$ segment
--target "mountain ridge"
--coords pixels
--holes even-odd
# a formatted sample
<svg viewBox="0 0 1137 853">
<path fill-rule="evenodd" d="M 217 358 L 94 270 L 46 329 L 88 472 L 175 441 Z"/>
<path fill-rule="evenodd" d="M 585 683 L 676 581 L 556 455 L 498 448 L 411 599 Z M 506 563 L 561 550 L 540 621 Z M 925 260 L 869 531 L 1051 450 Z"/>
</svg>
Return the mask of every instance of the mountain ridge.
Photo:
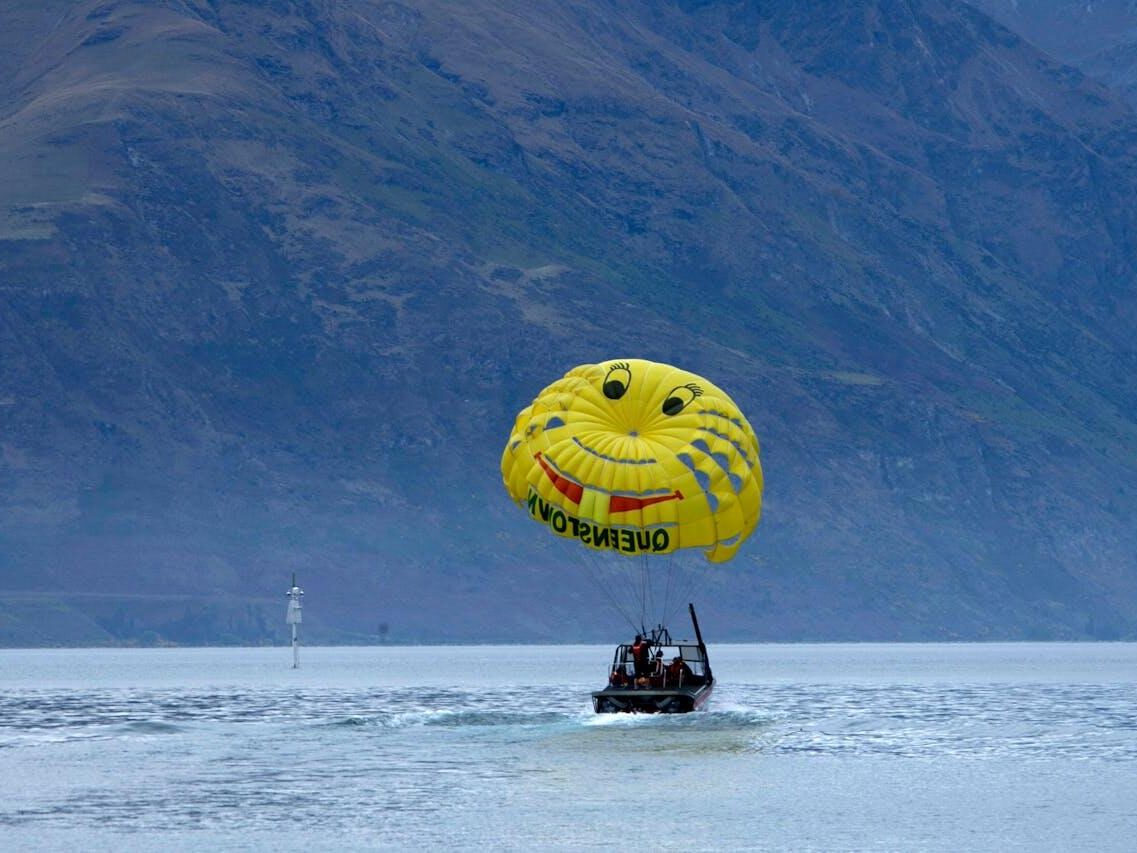
<svg viewBox="0 0 1137 853">
<path fill-rule="evenodd" d="M 636 354 L 703 372 L 738 400 L 762 439 L 768 484 L 764 520 L 733 571 L 707 573 L 705 611 L 724 637 L 775 639 L 1115 638 L 1137 631 L 1137 571 L 1133 565 L 1134 388 L 1132 343 L 1137 122 L 1119 97 L 1041 54 L 979 12 L 955 3 L 788 4 L 473 4 L 405 3 L 151 4 L 91 2 L 22 9 L 5 44 L 19 69 L 0 93 L 0 149 L 8 154 L 0 235 L 0 377 L 3 609 L 12 590 L 80 615 L 102 641 L 275 637 L 267 597 L 297 570 L 322 637 L 423 640 L 600 638 L 614 621 L 586 582 L 562 580 L 574 563 L 505 503 L 495 465 L 514 415 L 545 385 L 577 363 Z M 12 643 L 29 636 L 30 617 L 9 615 Z M 69 603 L 80 590 L 115 593 L 104 603 Z M 168 596 L 148 611 L 129 595 Z"/>
</svg>

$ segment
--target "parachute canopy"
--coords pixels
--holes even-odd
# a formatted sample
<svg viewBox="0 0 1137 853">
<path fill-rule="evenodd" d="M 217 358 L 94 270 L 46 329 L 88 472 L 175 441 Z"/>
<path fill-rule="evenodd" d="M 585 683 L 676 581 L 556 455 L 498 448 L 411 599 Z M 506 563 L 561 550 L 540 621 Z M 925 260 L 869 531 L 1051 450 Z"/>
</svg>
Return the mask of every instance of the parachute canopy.
<svg viewBox="0 0 1137 853">
<path fill-rule="evenodd" d="M 763 484 L 758 441 L 745 417 L 727 394 L 700 376 L 669 365 L 638 359 L 621 359 L 576 367 L 543 390 L 517 417 L 501 462 L 502 476 L 510 497 L 553 534 L 577 540 L 588 547 L 630 555 L 670 553 L 678 549 L 702 548 L 710 562 L 728 561 L 759 522 Z"/>
</svg>

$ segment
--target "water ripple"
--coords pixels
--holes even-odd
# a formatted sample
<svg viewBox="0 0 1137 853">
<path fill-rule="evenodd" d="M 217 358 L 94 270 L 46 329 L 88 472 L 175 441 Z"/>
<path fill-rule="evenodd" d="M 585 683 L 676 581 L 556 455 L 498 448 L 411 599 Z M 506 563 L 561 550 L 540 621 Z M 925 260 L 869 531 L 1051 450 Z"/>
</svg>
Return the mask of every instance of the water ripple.
<svg viewBox="0 0 1137 853">
<path fill-rule="evenodd" d="M 0 748 L 40 740 L 177 736 L 190 727 L 215 724 L 282 725 L 352 729 L 438 728 L 471 732 L 482 729 L 551 730 L 561 726 L 586 729 L 663 727 L 671 737 L 684 732 L 714 748 L 748 738 L 749 747 L 760 751 L 837 754 L 1070 756 L 1129 759 L 1137 758 L 1137 702 L 1128 686 L 1092 685 L 927 685 L 851 686 L 809 685 L 736 685 L 721 690 L 710 711 L 681 718 L 597 716 L 588 712 L 586 692 L 511 686 L 490 692 L 463 689 L 298 691 L 294 690 L 206 691 L 22 691 L 0 695 Z"/>
<path fill-rule="evenodd" d="M 981 670 L 937 684 L 926 677 L 879 677 L 760 680 L 767 667 L 753 665 L 743 678 L 723 678 L 708 711 L 683 716 L 593 715 L 584 678 L 567 683 L 512 683 L 518 650 L 448 650 L 475 679 L 416 686 L 388 675 L 377 685 L 372 661 L 361 654 L 358 673 L 328 682 L 242 679 L 247 651 L 233 651 L 226 688 L 168 681 L 128 687 L 96 682 L 46 688 L 34 667 L 0 691 L 0 771 L 11 781 L 0 804 L 0 826 L 11 849 L 580 849 L 607 846 L 649 814 L 659 849 L 688 849 L 693 826 L 723 849 L 752 849 L 756 824 L 770 832 L 768 849 L 1045 849 L 1054 833 L 1081 827 L 1069 849 L 1129 850 L 1137 821 L 1132 794 L 1137 748 L 1137 696 L 1129 657 L 1104 680 L 983 680 Z M 426 653 L 407 649 L 407 671 L 418 673 Z M 1020 846 L 1002 844 L 1007 826 L 1018 828 Z M 225 659 L 211 656 L 210 680 Z M 919 649 L 900 673 L 920 664 Z M 579 656 L 566 650 L 559 667 Z M 952 802 L 968 817 L 956 822 Z M 985 835 L 974 834 L 974 815 Z"/>
</svg>

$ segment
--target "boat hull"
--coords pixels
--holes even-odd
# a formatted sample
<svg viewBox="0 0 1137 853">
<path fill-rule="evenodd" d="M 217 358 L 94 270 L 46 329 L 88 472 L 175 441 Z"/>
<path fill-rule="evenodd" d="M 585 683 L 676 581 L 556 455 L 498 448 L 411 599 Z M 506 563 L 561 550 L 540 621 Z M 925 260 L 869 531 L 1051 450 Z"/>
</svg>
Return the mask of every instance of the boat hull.
<svg viewBox="0 0 1137 853">
<path fill-rule="evenodd" d="M 710 698 L 713 688 L 713 682 L 693 688 L 661 689 L 644 689 L 621 687 L 611 687 L 591 693 L 595 713 L 687 713 L 702 709 Z"/>
</svg>

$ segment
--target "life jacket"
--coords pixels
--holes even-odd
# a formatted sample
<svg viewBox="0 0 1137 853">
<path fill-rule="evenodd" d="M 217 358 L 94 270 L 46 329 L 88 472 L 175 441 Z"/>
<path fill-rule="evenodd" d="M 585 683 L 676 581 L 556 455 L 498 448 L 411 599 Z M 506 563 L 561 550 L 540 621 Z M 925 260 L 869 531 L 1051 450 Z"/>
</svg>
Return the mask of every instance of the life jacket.
<svg viewBox="0 0 1137 853">
<path fill-rule="evenodd" d="M 650 647 L 648 643 L 642 641 L 633 644 L 631 648 L 637 674 L 644 674 L 650 667 Z"/>
</svg>

